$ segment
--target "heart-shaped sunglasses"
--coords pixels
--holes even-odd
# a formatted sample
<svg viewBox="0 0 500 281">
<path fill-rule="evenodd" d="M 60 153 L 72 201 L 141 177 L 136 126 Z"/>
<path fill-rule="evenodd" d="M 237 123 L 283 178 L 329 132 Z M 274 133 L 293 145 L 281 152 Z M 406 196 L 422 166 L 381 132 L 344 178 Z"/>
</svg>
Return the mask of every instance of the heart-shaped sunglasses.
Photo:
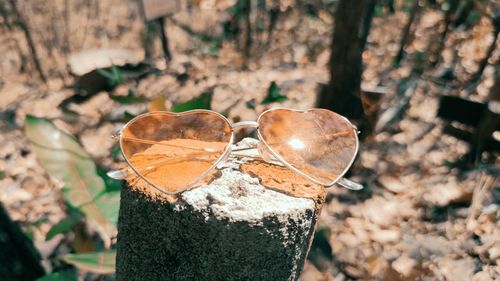
<svg viewBox="0 0 500 281">
<path fill-rule="evenodd" d="M 152 112 L 137 116 L 126 124 L 119 133 L 121 151 L 126 160 L 135 173 L 158 190 L 168 194 L 176 194 L 193 187 L 208 175 L 233 152 L 251 149 L 258 149 L 260 157 L 266 161 L 284 165 L 312 182 L 328 187 L 336 183 L 353 190 L 362 190 L 363 186 L 342 177 L 353 163 L 359 147 L 356 127 L 344 117 L 334 112 L 324 109 L 296 110 L 277 108 L 264 111 L 256 122 L 245 121 L 232 124 L 227 118 L 216 112 L 208 110 L 194 110 L 181 113 L 161 112 Z M 258 147 L 231 149 L 234 137 L 234 130 L 245 127 L 256 128 L 259 142 Z"/>
</svg>

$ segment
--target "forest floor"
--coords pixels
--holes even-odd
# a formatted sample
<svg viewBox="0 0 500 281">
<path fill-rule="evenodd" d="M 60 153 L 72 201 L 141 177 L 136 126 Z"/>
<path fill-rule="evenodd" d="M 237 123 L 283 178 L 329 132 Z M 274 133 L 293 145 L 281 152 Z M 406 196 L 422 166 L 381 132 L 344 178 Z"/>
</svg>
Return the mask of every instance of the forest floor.
<svg viewBox="0 0 500 281">
<path fill-rule="evenodd" d="M 478 281 L 499 280 L 500 269 L 499 181 L 482 167 L 465 170 L 452 166 L 468 149 L 468 144 L 442 133 L 445 122 L 436 117 L 439 97 L 445 94 L 460 95 L 460 89 L 455 84 L 465 83 L 491 42 L 491 24 L 484 16 L 471 30 L 454 30 L 448 37 L 440 64 L 434 69 L 428 68 L 418 79 L 403 113 L 364 142 L 350 177 L 366 186 L 363 191 L 355 192 L 335 187 L 331 188 L 319 222 L 317 234 L 301 280 L 474 280 Z M 70 105 L 70 109 L 79 115 L 68 115 L 57 105 L 76 94 L 71 86 L 76 79 L 68 72 L 69 56 L 82 50 L 108 47 L 129 49 L 134 57 L 142 58 L 144 26 L 135 1 L 73 1 L 65 11 L 63 0 L 44 1 L 34 0 L 19 6 L 31 30 L 44 72 L 49 77 L 46 84 L 40 80 L 31 62 L 31 57 L 21 30 L 0 26 L 0 122 L 0 199 L 11 215 L 32 238 L 44 259 L 44 266 L 49 269 L 55 266 L 54 256 L 76 249 L 94 250 L 96 242 L 76 240 L 77 234 L 58 235 L 47 242 L 45 238 L 50 228 L 66 216 L 59 180 L 49 177 L 37 160 L 23 131 L 26 114 L 49 118 L 76 137 L 100 166 L 111 170 L 124 164 L 111 153 L 117 142 L 110 137 L 125 123 L 124 113 L 138 114 L 148 110 L 149 102 L 122 104 L 111 98 L 109 93 L 100 91 Z M 306 109 L 314 106 L 319 84 L 329 81 L 327 68 L 333 17 L 322 9 L 314 18 L 292 9 L 283 14 L 271 36 L 264 32 L 256 33 L 247 70 L 241 70 L 245 59 L 234 41 L 223 41 L 221 45 L 201 40 L 197 34 L 220 36 L 225 6 L 210 6 L 215 1 L 200 1 L 202 8 L 176 14 L 166 25 L 174 60 L 167 64 L 161 55 L 161 43 L 156 39 L 154 64 L 161 72 L 125 82 L 111 91 L 113 96 L 126 95 L 130 89 L 150 100 L 163 95 L 167 109 L 173 104 L 186 101 L 206 92 L 213 92 L 212 110 L 226 113 L 230 120 L 255 120 L 259 113 L 272 106 Z M 399 102 L 398 85 L 403 78 L 410 77 L 419 57 L 440 34 L 437 29 L 444 14 L 434 9 L 424 9 L 405 58 L 399 69 L 391 66 L 399 45 L 399 35 L 408 17 L 405 12 L 375 16 L 363 57 L 364 69 L 362 88 L 367 90 L 383 87 L 386 92 L 381 105 L 381 113 Z M 487 67 L 480 83 L 470 99 L 484 101 L 493 82 L 493 68 Z M 288 100 L 267 105 L 261 103 L 273 81 Z M 456 77 L 450 80 L 440 79 L 439 74 L 450 68 Z M 491 60 L 496 62 L 500 56 L 498 47 Z M 186 32 L 187 25 L 193 33 Z"/>
</svg>

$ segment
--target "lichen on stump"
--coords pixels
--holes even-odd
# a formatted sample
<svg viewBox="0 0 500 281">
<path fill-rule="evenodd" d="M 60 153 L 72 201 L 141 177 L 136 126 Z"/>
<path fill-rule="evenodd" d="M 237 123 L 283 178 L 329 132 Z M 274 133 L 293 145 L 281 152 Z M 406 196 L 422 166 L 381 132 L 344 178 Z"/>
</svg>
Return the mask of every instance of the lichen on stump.
<svg viewBox="0 0 500 281">
<path fill-rule="evenodd" d="M 326 193 L 323 187 L 312 184 L 287 168 L 262 162 L 250 157 L 231 157 L 206 184 L 175 196 L 169 196 L 156 190 L 134 175 L 127 180 L 127 187 L 122 190 L 118 230 L 117 259 L 116 277 L 118 281 L 129 280 L 269 280 L 298 280 L 312 239 L 317 218 Z M 256 145 L 256 139 L 245 139 L 237 145 L 243 147 Z"/>
</svg>

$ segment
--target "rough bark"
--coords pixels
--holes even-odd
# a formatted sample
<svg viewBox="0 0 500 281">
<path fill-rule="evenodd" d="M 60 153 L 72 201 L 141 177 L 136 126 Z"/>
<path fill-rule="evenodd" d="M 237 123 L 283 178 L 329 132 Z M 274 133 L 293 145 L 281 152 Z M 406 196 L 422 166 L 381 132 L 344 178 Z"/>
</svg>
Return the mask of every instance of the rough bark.
<svg viewBox="0 0 500 281">
<path fill-rule="evenodd" d="M 332 42 L 330 62 L 329 63 L 330 81 L 328 85 L 320 94 L 318 102 L 319 107 L 330 109 L 350 118 L 358 119 L 363 116 L 363 110 L 360 98 L 360 86 L 362 70 L 362 54 L 361 41 L 359 36 L 359 32 L 362 21 L 367 0 L 339 0 L 335 16 L 335 25 Z"/>
<path fill-rule="evenodd" d="M 122 190 L 118 230 L 117 259 L 116 280 L 273 280 L 298 280 L 312 239 L 318 214 L 325 195 L 325 190 L 321 187 L 313 185 L 296 174 L 283 167 L 271 165 L 251 158 L 231 158 L 219 170 L 215 178 L 209 180 L 207 184 L 182 193 L 175 197 L 166 195 L 157 191 L 140 180 L 132 178 L 128 180 L 128 187 Z M 246 139 L 239 143 L 244 147 L 255 145 L 256 140 Z"/>
<path fill-rule="evenodd" d="M 40 257 L 36 249 L 28 238 L 24 234 L 17 224 L 11 220 L 3 206 L 0 203 L 0 279 L 3 281 L 32 281 L 44 275 L 44 270 L 40 263 Z"/>
</svg>

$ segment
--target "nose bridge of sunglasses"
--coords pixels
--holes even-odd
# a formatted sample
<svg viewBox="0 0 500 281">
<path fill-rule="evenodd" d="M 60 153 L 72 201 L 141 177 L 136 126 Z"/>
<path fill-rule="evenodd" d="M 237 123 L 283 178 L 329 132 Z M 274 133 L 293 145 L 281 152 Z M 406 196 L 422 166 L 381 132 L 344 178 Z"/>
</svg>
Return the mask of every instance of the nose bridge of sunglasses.
<svg viewBox="0 0 500 281">
<path fill-rule="evenodd" d="M 242 122 L 237 122 L 231 125 L 233 129 L 246 128 L 258 128 L 259 124 L 257 122 L 253 121 L 240 121 Z"/>
</svg>

